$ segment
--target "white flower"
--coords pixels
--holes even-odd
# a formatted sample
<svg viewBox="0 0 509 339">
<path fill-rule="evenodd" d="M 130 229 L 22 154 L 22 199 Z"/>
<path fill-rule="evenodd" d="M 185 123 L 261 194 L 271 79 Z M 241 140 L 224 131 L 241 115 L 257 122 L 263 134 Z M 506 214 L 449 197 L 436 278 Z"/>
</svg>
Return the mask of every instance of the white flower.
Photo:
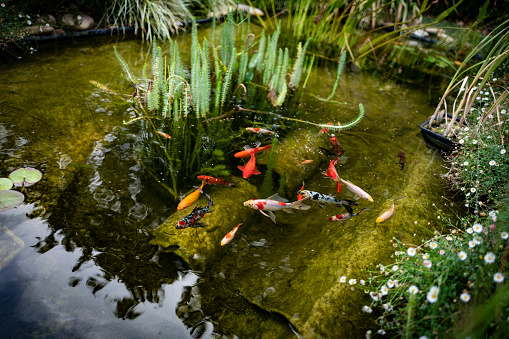
<svg viewBox="0 0 509 339">
<path fill-rule="evenodd" d="M 465 166 L 468 166 L 469 162 L 468 164 L 468 161 L 466 161 L 462 164 Z"/>
<path fill-rule="evenodd" d="M 472 240 L 467 244 L 469 244 L 469 248 L 472 248 L 476 246 L 476 243 Z"/>
<path fill-rule="evenodd" d="M 393 288 L 395 284 L 393 280 L 389 280 L 387 283 L 388 288 Z"/>
<path fill-rule="evenodd" d="M 465 292 L 460 295 L 460 299 L 465 303 L 467 303 L 470 299 L 470 294 L 466 292 Z"/>
<path fill-rule="evenodd" d="M 489 212 L 488 215 L 492 217 L 496 215 L 496 214 L 495 210 L 493 210 Z"/>
<path fill-rule="evenodd" d="M 476 245 L 478 245 L 482 243 L 482 240 L 480 238 L 476 237 L 474 237 L 473 240 Z"/>
<path fill-rule="evenodd" d="M 387 295 L 388 293 L 388 287 L 385 285 L 381 287 L 381 291 L 382 295 Z"/>
<path fill-rule="evenodd" d="M 82 18 L 79 14 L 77 17 L 78 20 L 81 20 Z"/>
<path fill-rule="evenodd" d="M 350 285 L 355 285 L 357 283 L 356 279 L 350 279 L 349 282 Z"/>
<path fill-rule="evenodd" d="M 446 240 L 448 241 L 452 241 L 452 237 L 448 235 L 447 237 L 446 235 Z"/>
<path fill-rule="evenodd" d="M 361 285 L 365 285 L 365 281 L 361 279 L 360 282 Z"/>
<path fill-rule="evenodd" d="M 506 114 L 506 110 L 504 109 L 505 110 L 501 110 L 501 114 Z"/>
<path fill-rule="evenodd" d="M 387 334 L 386 333 L 384 330 L 380 329 L 379 331 L 378 329 L 378 334 L 383 335 Z"/>
<path fill-rule="evenodd" d="M 362 311 L 366 313 L 372 313 L 372 309 L 368 306 L 364 305 L 366 306 L 363 306 Z"/>
<path fill-rule="evenodd" d="M 375 301 L 379 300 L 378 299 L 378 296 L 376 292 L 371 292 L 369 293 L 371 298 Z"/>
<path fill-rule="evenodd" d="M 458 256 L 460 259 L 460 260 L 464 261 L 467 257 L 467 256 L 466 252 L 462 251 L 461 250 L 458 254 Z"/>
<path fill-rule="evenodd" d="M 463 191 L 466 189 L 463 187 L 462 186 L 460 190 Z"/>
<path fill-rule="evenodd" d="M 491 139 L 492 138 L 490 134 L 488 137 L 487 135 L 487 139 Z"/>
<path fill-rule="evenodd" d="M 473 229 L 471 228 L 469 228 L 465 231 L 469 234 L 472 234 L 473 233 Z"/>
<path fill-rule="evenodd" d="M 473 187 L 469 190 L 473 193 L 476 191 L 476 188 Z"/>
<path fill-rule="evenodd" d="M 489 252 L 485 254 L 484 259 L 486 263 L 486 264 L 490 264 L 494 262 L 496 258 L 496 256 L 491 252 Z"/>
<path fill-rule="evenodd" d="M 418 338 L 420 339 L 430 339 L 426 336 L 422 336 L 420 337 Z"/>
<path fill-rule="evenodd" d="M 432 262 L 429 260 L 424 260 L 423 262 L 423 266 L 428 267 L 426 268 L 431 268 L 432 266 Z"/>
<path fill-rule="evenodd" d="M 396 265 L 394 265 L 392 268 L 393 271 L 395 272 L 400 268 Z"/>
<path fill-rule="evenodd" d="M 27 24 L 30 25 L 31 25 L 31 21 L 29 20 L 27 20 Z"/>
<path fill-rule="evenodd" d="M 483 229 L 482 225 L 478 223 L 475 223 L 473 226 L 473 231 L 477 233 L 481 233 Z"/>
<path fill-rule="evenodd" d="M 503 239 L 507 239 L 509 237 L 509 233 L 505 232 L 502 232 L 501 234 L 501 238 Z"/>
<path fill-rule="evenodd" d="M 416 249 L 412 247 L 411 247 L 407 250 L 407 254 L 410 256 L 415 256 L 416 252 Z"/>
<path fill-rule="evenodd" d="M 464 144 L 465 140 L 464 142 L 464 139 L 460 139 L 459 142 L 460 144 Z"/>
<path fill-rule="evenodd" d="M 490 114 L 489 116 L 488 114 L 488 118 L 492 119 L 493 117 L 494 116 Z"/>
<path fill-rule="evenodd" d="M 436 249 L 438 246 L 436 242 L 431 242 L 429 245 L 431 249 Z"/>
<path fill-rule="evenodd" d="M 409 287 L 408 292 L 410 294 L 414 294 L 418 293 L 419 290 L 417 286 L 415 285 L 413 285 Z"/>
<path fill-rule="evenodd" d="M 506 152 L 505 148 L 504 150 L 503 148 L 500 152 L 501 154 L 505 154 Z"/>
<path fill-rule="evenodd" d="M 489 163 L 490 166 L 493 166 L 497 163 L 493 160 L 491 160 Z"/>
<path fill-rule="evenodd" d="M 464 129 L 464 131 L 469 131 L 469 127 L 467 126 L 465 126 Z"/>
<path fill-rule="evenodd" d="M 5 4 L 3 3 L 1 3 L 1 7 L 5 7 Z"/>
<path fill-rule="evenodd" d="M 440 289 L 436 286 L 432 286 L 428 292 L 427 294 L 427 298 L 428 302 L 433 303 L 434 303 L 438 300 L 438 296 Z"/>
<path fill-rule="evenodd" d="M 494 281 L 497 283 L 502 283 L 504 280 L 504 275 L 502 273 L 498 272 L 494 274 Z"/>
<path fill-rule="evenodd" d="M 342 276 L 340 279 L 340 283 L 346 283 L 346 276 Z"/>
<path fill-rule="evenodd" d="M 425 253 L 422 257 L 422 259 L 428 259 L 429 258 L 429 254 Z"/>
<path fill-rule="evenodd" d="M 472 140 L 472 144 L 475 144 L 473 145 L 477 144 L 477 140 Z"/>
</svg>

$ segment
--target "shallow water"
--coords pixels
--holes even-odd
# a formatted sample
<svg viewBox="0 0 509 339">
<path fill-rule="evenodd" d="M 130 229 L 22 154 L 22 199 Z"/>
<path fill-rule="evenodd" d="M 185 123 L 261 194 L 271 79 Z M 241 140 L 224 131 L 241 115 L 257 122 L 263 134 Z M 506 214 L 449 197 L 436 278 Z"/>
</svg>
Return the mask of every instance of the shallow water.
<svg viewBox="0 0 509 339">
<path fill-rule="evenodd" d="M 255 194 L 263 179 L 259 177 L 244 181 L 234 198 L 222 188 L 210 188 L 209 192 L 216 200 L 216 211 L 206 218 L 214 232 L 201 234 L 199 241 L 190 230 L 178 234 L 181 248 L 175 251 L 154 245 L 153 231 L 169 217 L 177 218 L 172 197 L 147 175 L 133 157 L 136 128 L 121 124 L 135 116 L 111 96 L 89 83 L 93 79 L 127 95 L 132 93 L 113 54 L 113 44 L 138 75 L 149 58 L 149 47 L 132 38 L 103 37 L 42 44 L 36 53 L 19 60 L 5 60 L 1 67 L 0 143 L 1 177 L 24 165 L 39 168 L 44 174 L 42 181 L 25 189 L 26 202 L 17 209 L 1 213 L 0 312 L 0 333 L 10 333 L 12 337 L 133 338 L 167 336 L 174 338 L 197 337 L 288 337 L 297 335 L 331 337 L 335 333 L 357 334 L 367 326 L 367 317 L 361 313 L 363 293 L 352 292 L 336 282 L 341 275 L 351 275 L 360 280 L 359 271 L 371 262 L 387 261 L 392 250 L 389 241 L 394 236 L 415 243 L 436 217 L 432 203 L 443 203 L 439 196 L 451 197 L 439 175 L 444 172 L 440 157 L 426 146 L 418 127 L 430 114 L 428 92 L 352 71 L 345 72 L 335 98 L 340 103 L 325 103 L 310 94 L 327 97 L 337 69 L 332 65 L 314 69 L 300 103 L 284 115 L 321 123 L 353 120 L 357 114 L 359 102 L 365 106 L 366 115 L 360 125 L 337 134 L 346 152 L 337 168 L 340 175 L 368 191 L 375 200 L 372 204 L 359 200 L 359 208 L 370 207 L 365 213 L 348 221 L 330 224 L 327 217 L 345 210 L 328 206 L 322 210 L 313 203 L 310 211 L 296 211 L 293 215 L 276 212 L 278 224 L 274 225 L 264 216 L 240 205 L 244 194 Z M 293 201 L 303 179 L 307 189 L 333 194 L 334 185 L 319 173 L 327 168 L 329 158 L 316 153 L 316 146 L 328 147 L 327 136 L 318 134 L 319 128 L 299 123 L 286 133 L 276 160 L 275 173 L 289 173 L 286 195 Z M 234 227 L 237 219 L 245 225 L 228 247 L 220 248 L 218 240 Z M 397 198 L 396 215 L 382 226 L 373 224 L 376 217 L 389 206 Z M 182 53 L 189 53 L 190 37 L 181 34 L 177 39 Z M 408 163 L 402 171 L 397 163 L 398 150 L 405 151 Z M 308 156 L 316 159 L 308 169 L 299 164 Z M 224 200 L 225 195 L 240 204 L 229 208 Z M 343 198 L 356 198 L 344 190 Z M 155 243 L 167 241 L 156 236 Z M 239 164 L 235 158 L 232 168 Z"/>
</svg>

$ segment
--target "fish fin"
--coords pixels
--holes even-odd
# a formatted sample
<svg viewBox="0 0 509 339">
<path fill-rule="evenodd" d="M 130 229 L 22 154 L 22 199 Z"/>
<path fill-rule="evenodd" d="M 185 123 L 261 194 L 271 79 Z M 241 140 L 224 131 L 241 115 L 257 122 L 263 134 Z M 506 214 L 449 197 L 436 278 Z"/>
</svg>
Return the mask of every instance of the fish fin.
<svg viewBox="0 0 509 339">
<path fill-rule="evenodd" d="M 267 213 L 262 210 L 258 210 L 261 211 L 259 212 L 268 217 L 270 217 Z"/>
<path fill-rule="evenodd" d="M 291 209 L 283 208 L 282 210 L 287 213 L 293 214 L 293 211 Z"/>
<path fill-rule="evenodd" d="M 255 168 L 252 174 L 254 175 L 258 175 L 262 173 L 261 172 Z"/>
<path fill-rule="evenodd" d="M 238 165 L 240 166 L 236 166 L 242 171 L 244 171 L 245 166 L 244 166 Z"/>
<path fill-rule="evenodd" d="M 306 210 L 307 210 L 312 206 L 302 203 L 302 199 L 301 201 L 296 201 L 292 203 L 291 204 L 293 209 Z"/>
<path fill-rule="evenodd" d="M 270 219 L 274 222 L 275 225 L 276 223 L 276 218 L 275 214 L 271 211 L 268 211 Z"/>
<path fill-rule="evenodd" d="M 318 206 L 323 209 L 324 208 L 324 204 L 319 202 L 317 202 Z"/>
<path fill-rule="evenodd" d="M 354 205 L 356 206 L 360 204 L 356 201 L 345 199 L 346 200 L 342 200 L 344 201 L 349 205 Z"/>
<path fill-rule="evenodd" d="M 347 211 L 348 213 L 353 214 L 353 210 L 351 206 L 347 205 L 343 205 Z"/>
<path fill-rule="evenodd" d="M 195 223 L 190 227 L 194 228 L 203 227 L 207 227 L 207 225 L 203 223 L 197 222 Z"/>
<path fill-rule="evenodd" d="M 278 193 L 274 193 L 276 194 L 270 196 L 267 198 L 265 199 L 269 200 L 273 200 L 281 202 L 288 202 L 288 200 L 279 196 Z"/>
<path fill-rule="evenodd" d="M 259 141 L 258 141 L 254 143 L 255 147 L 256 148 L 261 146 L 261 142 Z"/>
</svg>

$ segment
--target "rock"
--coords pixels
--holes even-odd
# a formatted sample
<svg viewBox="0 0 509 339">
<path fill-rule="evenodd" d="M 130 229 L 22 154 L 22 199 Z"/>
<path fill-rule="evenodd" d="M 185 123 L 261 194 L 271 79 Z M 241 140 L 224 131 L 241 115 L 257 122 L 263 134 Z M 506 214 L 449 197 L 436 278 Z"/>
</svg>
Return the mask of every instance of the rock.
<svg viewBox="0 0 509 339">
<path fill-rule="evenodd" d="M 428 37 L 429 35 L 430 34 L 426 31 L 422 29 L 419 29 L 412 32 L 412 34 L 413 36 L 421 38 Z"/>
<path fill-rule="evenodd" d="M 455 40 L 446 34 L 444 33 L 440 33 L 438 34 L 437 35 L 437 36 L 439 39 L 444 41 L 444 42 L 449 44 L 454 42 Z"/>
<path fill-rule="evenodd" d="M 69 14 L 62 15 L 62 22 L 67 26 L 75 28 L 78 30 L 88 30 L 92 28 L 94 24 L 94 19 L 91 17 L 87 15 L 79 15 L 75 17 L 73 14 Z"/>
<path fill-rule="evenodd" d="M 445 30 L 440 28 L 433 27 L 429 27 L 424 30 L 430 34 L 436 35 L 441 34 L 445 34 Z"/>
<path fill-rule="evenodd" d="M 46 26 L 44 25 L 40 26 L 36 25 L 34 26 L 27 26 L 20 28 L 20 32 L 28 34 L 26 35 L 37 36 L 53 34 L 56 30 L 51 26 Z"/>
<path fill-rule="evenodd" d="M 56 19 L 53 15 L 49 14 L 44 14 L 36 19 L 36 21 L 37 23 L 46 24 L 53 26 L 57 23 Z"/>
</svg>

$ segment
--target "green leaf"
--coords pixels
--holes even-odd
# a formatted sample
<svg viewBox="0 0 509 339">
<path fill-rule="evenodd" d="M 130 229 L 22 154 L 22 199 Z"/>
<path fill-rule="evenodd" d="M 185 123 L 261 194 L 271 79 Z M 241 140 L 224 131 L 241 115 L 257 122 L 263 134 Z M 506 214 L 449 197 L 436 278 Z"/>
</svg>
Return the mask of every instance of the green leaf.
<svg viewBox="0 0 509 339">
<path fill-rule="evenodd" d="M 253 70 L 251 67 L 246 74 L 245 81 L 246 84 L 250 83 L 253 77 Z"/>
<path fill-rule="evenodd" d="M 33 184 L 37 182 L 42 178 L 42 174 L 39 170 L 32 168 L 21 168 L 12 172 L 9 177 L 16 186 L 28 186 Z"/>
<path fill-rule="evenodd" d="M 9 190 L 3 190 L 1 191 L 0 192 L 0 212 L 2 212 L 16 207 L 20 205 L 24 200 L 24 195 L 21 193 L 17 191 Z"/>
<path fill-rule="evenodd" d="M 13 183 L 10 179 L 6 178 L 0 178 L 0 190 L 8 190 L 12 188 L 13 184 Z"/>
</svg>

